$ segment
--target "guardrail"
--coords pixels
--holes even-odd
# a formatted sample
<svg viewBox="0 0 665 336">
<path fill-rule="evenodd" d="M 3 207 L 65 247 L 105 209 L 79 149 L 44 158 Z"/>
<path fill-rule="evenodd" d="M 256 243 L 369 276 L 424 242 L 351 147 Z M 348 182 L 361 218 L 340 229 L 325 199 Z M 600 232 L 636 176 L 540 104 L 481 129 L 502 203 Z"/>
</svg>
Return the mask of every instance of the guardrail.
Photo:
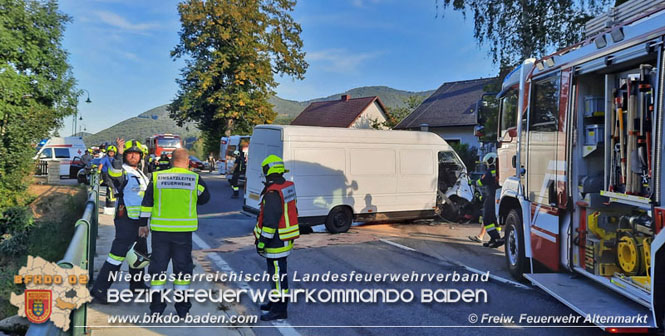
<svg viewBox="0 0 665 336">
<path fill-rule="evenodd" d="M 94 262 L 96 247 L 96 241 L 98 229 L 99 174 L 94 170 L 90 178 L 90 186 L 88 193 L 85 210 L 82 216 L 75 224 L 75 230 L 69 245 L 62 260 L 57 263 L 61 268 L 71 268 L 77 266 L 89 271 L 89 279 L 92 280 L 94 273 Z M 51 321 L 41 324 L 31 324 L 26 334 L 28 336 L 74 335 L 83 335 L 88 334 L 87 327 L 87 304 L 85 304 L 73 311 L 70 316 L 71 324 L 68 332 L 64 332 L 55 326 Z"/>
</svg>

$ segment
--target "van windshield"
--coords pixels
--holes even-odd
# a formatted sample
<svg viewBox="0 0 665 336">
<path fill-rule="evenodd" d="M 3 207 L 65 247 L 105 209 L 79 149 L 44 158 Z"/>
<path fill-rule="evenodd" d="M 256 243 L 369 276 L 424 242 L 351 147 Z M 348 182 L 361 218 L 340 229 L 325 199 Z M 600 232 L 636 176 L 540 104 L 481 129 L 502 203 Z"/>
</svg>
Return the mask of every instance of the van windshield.
<svg viewBox="0 0 665 336">
<path fill-rule="evenodd" d="M 438 182 L 439 186 L 439 190 L 446 191 L 455 184 L 461 173 L 465 170 L 464 165 L 457 155 L 454 151 L 438 151 L 439 169 Z"/>
<path fill-rule="evenodd" d="M 52 149 L 50 148 L 45 148 L 40 155 L 39 158 L 44 159 L 48 159 L 52 158 Z"/>
<path fill-rule="evenodd" d="M 463 164 L 455 153 L 456 152 L 450 151 L 441 151 L 438 153 L 439 163 L 441 164 L 445 164 L 462 166 Z"/>
</svg>

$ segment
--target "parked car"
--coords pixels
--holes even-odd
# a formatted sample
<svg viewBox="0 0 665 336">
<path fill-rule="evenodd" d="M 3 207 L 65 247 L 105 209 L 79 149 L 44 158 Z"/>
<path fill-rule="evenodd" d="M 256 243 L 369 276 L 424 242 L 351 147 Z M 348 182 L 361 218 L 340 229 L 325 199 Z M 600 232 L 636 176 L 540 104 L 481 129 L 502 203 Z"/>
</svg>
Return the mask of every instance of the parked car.
<svg viewBox="0 0 665 336">
<path fill-rule="evenodd" d="M 189 168 L 192 169 L 200 169 L 200 170 L 204 169 L 204 163 L 196 157 L 194 156 L 189 156 Z"/>
</svg>

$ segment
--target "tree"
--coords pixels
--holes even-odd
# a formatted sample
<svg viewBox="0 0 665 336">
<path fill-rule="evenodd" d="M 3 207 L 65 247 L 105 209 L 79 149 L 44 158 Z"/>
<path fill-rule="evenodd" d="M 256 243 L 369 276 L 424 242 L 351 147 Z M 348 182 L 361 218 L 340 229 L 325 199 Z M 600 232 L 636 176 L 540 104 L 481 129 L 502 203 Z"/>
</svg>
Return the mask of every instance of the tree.
<svg viewBox="0 0 665 336">
<path fill-rule="evenodd" d="M 405 106 L 388 109 L 387 113 L 389 117 L 381 126 L 383 126 L 392 129 L 411 113 L 424 101 L 425 97 L 420 95 L 411 95 L 403 99 Z"/>
<path fill-rule="evenodd" d="M 251 132 L 253 125 L 273 122 L 276 116 L 267 100 L 274 93 L 275 75 L 286 75 L 302 80 L 308 65 L 305 61 L 300 37 L 301 27 L 290 15 L 297 1 L 289 0 L 185 0 L 178 5 L 181 23 L 180 42 L 171 52 L 173 59 L 185 58 L 186 65 L 181 72 L 181 78 L 177 80 L 180 88 L 175 99 L 169 106 L 170 116 L 181 125 L 187 121 L 195 121 L 202 132 L 207 151 L 217 152 L 220 136 Z"/>
<path fill-rule="evenodd" d="M 34 165 L 32 158 L 35 152 L 33 145 L 48 136 L 49 132 L 61 126 L 63 118 L 74 113 L 80 93 L 75 90 L 75 83 L 70 66 L 67 62 L 67 53 L 61 46 L 65 25 L 71 18 L 58 11 L 57 0 L 1 0 L 0 5 L 0 73 L 0 209 L 21 203 Z"/>
<path fill-rule="evenodd" d="M 443 10 L 451 6 L 453 10 L 460 11 L 465 15 L 473 13 L 474 23 L 474 37 L 480 45 L 488 45 L 493 62 L 502 66 L 513 66 L 525 58 L 543 56 L 553 48 L 562 48 L 579 41 L 582 37 L 582 25 L 612 2 L 612 0 L 459 0 L 442 0 Z"/>
<path fill-rule="evenodd" d="M 476 166 L 477 161 L 479 160 L 476 147 L 471 147 L 466 143 L 462 143 L 456 142 L 458 143 L 449 143 L 449 144 L 459 156 L 461 160 L 462 160 L 466 167 L 468 172 L 474 171 Z"/>
</svg>

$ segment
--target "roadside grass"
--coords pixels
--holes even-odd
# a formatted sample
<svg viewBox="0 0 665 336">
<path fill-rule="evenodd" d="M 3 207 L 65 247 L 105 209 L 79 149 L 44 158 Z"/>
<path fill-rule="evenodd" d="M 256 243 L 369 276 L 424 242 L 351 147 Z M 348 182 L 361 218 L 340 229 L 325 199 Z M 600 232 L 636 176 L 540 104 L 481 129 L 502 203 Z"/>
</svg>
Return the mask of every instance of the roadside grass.
<svg viewBox="0 0 665 336">
<path fill-rule="evenodd" d="M 86 189 L 82 187 L 70 194 L 64 193 L 54 193 L 44 197 L 36 196 L 31 203 L 35 211 L 43 212 L 42 214 L 27 231 L 27 235 L 25 252 L 14 255 L 8 255 L 0 254 L 0 320 L 17 313 L 17 307 L 10 304 L 9 300 L 12 292 L 18 294 L 23 293 L 24 285 L 14 285 L 14 275 L 18 274 L 19 269 L 26 264 L 28 255 L 41 257 L 48 261 L 57 262 L 63 257 L 74 231 L 74 225 L 83 213 L 87 196 Z M 49 211 L 42 210 L 47 208 Z"/>
</svg>

